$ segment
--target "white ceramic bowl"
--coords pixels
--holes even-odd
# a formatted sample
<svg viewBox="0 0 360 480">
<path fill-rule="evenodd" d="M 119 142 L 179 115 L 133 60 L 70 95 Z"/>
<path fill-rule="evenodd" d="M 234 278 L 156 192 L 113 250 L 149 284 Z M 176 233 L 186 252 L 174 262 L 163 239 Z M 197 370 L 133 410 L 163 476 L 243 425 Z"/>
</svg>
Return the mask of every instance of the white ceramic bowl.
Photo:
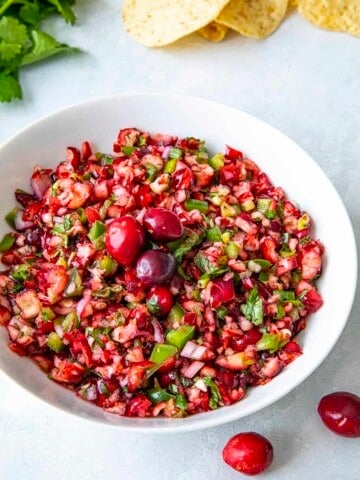
<svg viewBox="0 0 360 480">
<path fill-rule="evenodd" d="M 99 408 L 78 398 L 71 392 L 51 381 L 28 359 L 19 357 L 7 348 L 7 331 L 0 327 L 0 369 L 19 385 L 51 405 L 78 416 L 121 429 L 154 433 L 188 431 L 222 424 L 248 415 L 283 397 L 312 373 L 326 357 L 340 336 L 349 315 L 355 292 L 357 272 L 357 259 L 353 230 L 343 203 L 333 186 L 315 162 L 299 147 L 280 132 L 258 119 L 233 108 L 198 98 L 167 95 L 129 95 L 99 99 L 71 107 L 42 119 L 16 134 L 0 150 L 0 218 L 14 206 L 14 188 L 27 188 L 33 165 L 51 167 L 63 159 L 66 145 L 76 146 L 88 139 L 98 151 L 111 152 L 113 142 L 120 128 L 132 126 L 153 132 L 171 133 L 180 136 L 194 136 L 206 139 L 211 152 L 222 151 L 225 144 L 241 149 L 267 173 L 275 185 L 282 186 L 290 197 L 313 217 L 316 228 L 314 235 L 321 239 L 326 249 L 325 266 L 319 285 L 325 305 L 309 319 L 308 327 L 299 337 L 305 353 L 282 371 L 280 375 L 264 386 L 249 389 L 244 399 L 237 404 L 208 413 L 200 414 L 183 419 L 129 419 L 106 413 Z M 1 237 L 9 228 L 1 220 L 0 229 Z"/>
</svg>

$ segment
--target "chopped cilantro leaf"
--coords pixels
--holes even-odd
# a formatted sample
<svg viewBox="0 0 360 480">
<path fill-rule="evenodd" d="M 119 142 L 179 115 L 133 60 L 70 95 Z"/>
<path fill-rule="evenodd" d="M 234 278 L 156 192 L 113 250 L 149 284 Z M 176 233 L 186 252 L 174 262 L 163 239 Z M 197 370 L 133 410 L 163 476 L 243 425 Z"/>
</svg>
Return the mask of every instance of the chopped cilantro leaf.
<svg viewBox="0 0 360 480">
<path fill-rule="evenodd" d="M 39 26 L 42 20 L 51 14 L 58 13 L 68 22 L 72 24 L 77 20 L 71 7 L 75 2 L 71 0 L 0 0 L 0 102 L 9 102 L 14 99 L 22 99 L 22 93 L 18 78 L 19 68 L 45 59 L 63 52 L 67 53 L 77 50 L 59 42 L 45 32 L 40 31 Z"/>
<path fill-rule="evenodd" d="M 56 55 L 60 53 L 66 52 L 77 51 L 77 49 L 68 46 L 64 44 L 61 44 L 49 35 L 43 32 L 36 30 L 32 30 L 31 34 L 33 42 L 33 48 L 22 58 L 21 65 L 22 66 L 28 65 L 45 59 L 51 56 Z"/>
<path fill-rule="evenodd" d="M 19 83 L 17 79 L 13 76 L 9 74 L 5 75 L 0 74 L 0 102 L 9 102 L 13 99 L 22 99 L 22 91 Z"/>
<path fill-rule="evenodd" d="M 246 319 L 251 321 L 255 325 L 260 325 L 263 321 L 263 304 L 258 292 L 256 285 L 250 292 L 249 296 L 248 296 L 245 304 L 241 305 L 241 309 Z"/>
<path fill-rule="evenodd" d="M 9 16 L 5 16 L 0 19 L 0 39 L 5 42 L 10 43 L 14 43 L 19 44 L 23 47 L 27 47 L 30 41 L 28 35 L 26 26 L 18 21 L 17 19 Z"/>
<path fill-rule="evenodd" d="M 200 235 L 194 232 L 185 238 L 184 242 L 179 245 L 173 252 L 173 254 L 178 263 L 181 263 L 182 260 L 185 255 L 189 252 L 196 246 L 201 243 L 204 237 L 204 235 Z"/>
<path fill-rule="evenodd" d="M 209 260 L 204 256 L 200 254 L 197 254 L 194 259 L 194 262 L 196 266 L 200 269 L 202 273 L 205 273 L 211 276 L 218 276 L 223 274 L 229 271 L 229 268 L 225 267 L 219 267 L 212 264 L 210 260 Z"/>
</svg>

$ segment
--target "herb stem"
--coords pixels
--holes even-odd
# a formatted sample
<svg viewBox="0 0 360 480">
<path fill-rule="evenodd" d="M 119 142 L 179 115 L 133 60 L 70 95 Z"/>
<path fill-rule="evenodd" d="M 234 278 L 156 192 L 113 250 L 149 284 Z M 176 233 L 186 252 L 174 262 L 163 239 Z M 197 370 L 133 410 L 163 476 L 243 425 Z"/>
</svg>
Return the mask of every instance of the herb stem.
<svg viewBox="0 0 360 480">
<path fill-rule="evenodd" d="M 26 4 L 27 2 L 23 0 L 6 0 L 4 4 L 0 7 L 0 16 L 4 14 L 8 8 L 15 4 Z"/>
</svg>

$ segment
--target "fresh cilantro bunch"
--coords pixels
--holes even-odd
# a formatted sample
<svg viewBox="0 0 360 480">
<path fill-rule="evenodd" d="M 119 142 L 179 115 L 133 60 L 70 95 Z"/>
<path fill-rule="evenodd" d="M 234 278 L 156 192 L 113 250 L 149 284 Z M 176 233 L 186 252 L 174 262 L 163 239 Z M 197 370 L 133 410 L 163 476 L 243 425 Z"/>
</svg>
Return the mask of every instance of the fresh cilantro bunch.
<svg viewBox="0 0 360 480">
<path fill-rule="evenodd" d="M 76 2 L 72 0 L 0 0 L 0 102 L 9 102 L 15 98 L 22 99 L 22 92 L 19 80 L 19 69 L 26 65 L 32 64 L 62 52 L 69 52 L 77 50 L 65 44 L 60 43 L 54 38 L 40 29 L 41 22 L 48 16 L 55 13 L 61 15 L 67 23 L 75 24 L 76 18 L 71 6 Z"/>
</svg>

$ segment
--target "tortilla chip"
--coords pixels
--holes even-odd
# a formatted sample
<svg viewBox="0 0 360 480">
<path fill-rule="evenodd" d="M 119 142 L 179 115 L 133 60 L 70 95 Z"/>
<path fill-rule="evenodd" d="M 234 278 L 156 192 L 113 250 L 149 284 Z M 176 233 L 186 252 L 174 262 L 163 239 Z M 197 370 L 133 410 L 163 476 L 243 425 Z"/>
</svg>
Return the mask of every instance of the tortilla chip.
<svg viewBox="0 0 360 480">
<path fill-rule="evenodd" d="M 288 0 L 232 0 L 224 9 L 216 20 L 218 22 L 236 31 L 245 36 L 259 39 L 267 36 L 276 30 L 285 16 L 288 4 Z"/>
<path fill-rule="evenodd" d="M 228 29 L 225 25 L 220 24 L 216 22 L 211 22 L 211 23 L 204 27 L 199 30 L 199 32 L 204 38 L 213 42 L 221 42 L 225 37 L 227 33 Z"/>
<path fill-rule="evenodd" d="M 123 8 L 123 19 L 125 27 L 131 36 L 145 46 L 154 47 L 160 47 L 171 43 L 206 26 L 215 19 L 230 0 L 125 0 Z"/>
<path fill-rule="evenodd" d="M 360 36 L 360 0 L 299 0 L 299 11 L 304 17 L 317 26 L 325 29 L 349 33 L 351 34 Z"/>
</svg>

